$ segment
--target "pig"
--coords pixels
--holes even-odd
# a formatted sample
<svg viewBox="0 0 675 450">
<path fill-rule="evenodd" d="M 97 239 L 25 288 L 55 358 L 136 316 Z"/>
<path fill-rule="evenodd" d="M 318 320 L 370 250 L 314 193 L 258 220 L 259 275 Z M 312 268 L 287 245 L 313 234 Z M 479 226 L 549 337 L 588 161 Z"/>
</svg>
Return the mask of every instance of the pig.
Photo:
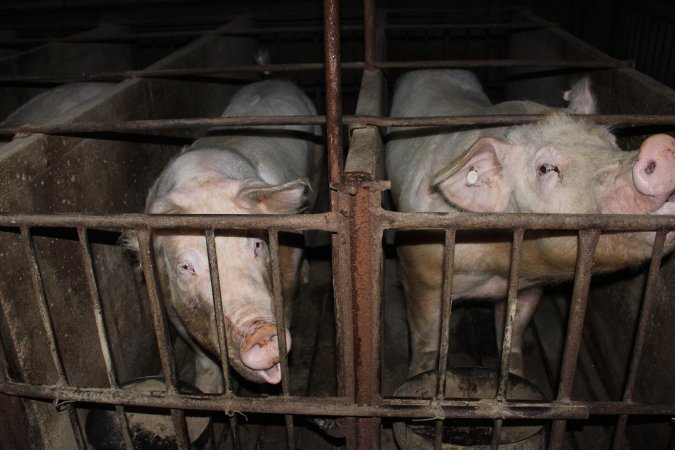
<svg viewBox="0 0 675 450">
<path fill-rule="evenodd" d="M 546 114 L 542 120 L 526 125 L 483 129 L 441 130 L 428 127 L 389 129 L 385 163 L 394 206 L 402 212 L 451 212 L 621 214 L 675 215 L 675 139 L 665 134 L 651 136 L 635 151 L 621 151 L 608 127 L 593 124 L 582 116 L 572 115 L 593 113 L 596 107 L 587 78 L 565 94 L 570 103 L 567 111 L 527 101 L 511 101 L 491 105 L 474 74 L 459 70 L 423 70 L 405 73 L 398 82 L 392 102 L 391 117 L 404 117 L 498 114 Z M 399 233 L 398 257 L 401 281 L 406 299 L 411 351 L 409 376 L 432 369 L 438 363 L 443 257 L 443 238 L 433 231 Z M 576 233 L 530 231 L 525 234 L 512 343 L 511 372 L 523 375 L 522 346 L 524 331 L 538 304 L 545 284 L 570 279 L 574 276 L 577 247 Z M 494 301 L 498 348 L 502 340 L 510 261 L 511 233 L 493 232 L 489 234 L 458 234 L 455 250 L 452 295 L 453 300 L 476 299 Z M 600 236 L 594 259 L 596 272 L 609 272 L 638 265 L 650 257 L 654 233 L 607 233 Z M 666 236 L 666 251 L 675 247 L 675 232 Z"/>
<path fill-rule="evenodd" d="M 0 127 L 19 127 L 26 124 L 35 125 L 42 125 L 59 118 L 86 101 L 112 88 L 116 84 L 103 82 L 79 82 L 61 85 L 46 91 L 32 98 L 13 112 L 0 123 Z"/>
<path fill-rule="evenodd" d="M 147 198 L 145 212 L 152 214 L 296 214 L 311 209 L 322 159 L 319 128 L 311 125 L 292 125 L 213 130 L 206 136 L 198 139 L 171 161 L 151 187 Z M 230 366 L 244 378 L 253 382 L 276 384 L 281 380 L 277 329 L 274 316 L 269 247 L 265 233 L 251 232 L 224 233 L 216 237 L 218 269 L 225 322 L 225 332 Z M 170 234 L 155 235 L 154 245 L 168 316 L 178 332 L 196 350 L 196 386 L 205 392 L 220 392 L 222 384 L 219 368 L 211 356 L 219 354 L 215 316 L 205 237 L 201 233 Z M 305 94 L 294 83 L 278 80 L 267 80 L 245 86 L 234 95 L 221 116 L 316 115 L 316 110 Z M 280 247 L 283 295 L 287 304 L 292 299 L 300 272 L 302 249 L 289 243 Z M 138 252 L 138 241 L 129 235 L 125 245 Z M 286 328 L 286 343 L 290 350 L 291 336 Z"/>
</svg>

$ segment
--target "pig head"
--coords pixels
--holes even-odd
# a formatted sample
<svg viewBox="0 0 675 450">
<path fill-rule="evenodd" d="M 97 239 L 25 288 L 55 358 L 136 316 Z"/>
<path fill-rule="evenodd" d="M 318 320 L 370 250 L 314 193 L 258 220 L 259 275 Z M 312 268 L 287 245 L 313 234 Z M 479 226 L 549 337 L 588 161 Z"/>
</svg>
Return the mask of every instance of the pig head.
<svg viewBox="0 0 675 450">
<path fill-rule="evenodd" d="M 571 103 L 568 112 L 529 102 L 506 102 L 491 106 L 473 76 L 463 71 L 420 71 L 407 74 L 399 85 L 393 101 L 392 116 L 425 116 L 424 103 L 433 104 L 437 115 L 543 113 L 548 115 L 539 122 L 515 127 L 440 133 L 431 131 L 421 136 L 390 138 L 386 151 L 386 169 L 391 182 L 394 203 L 400 211 L 592 214 L 675 214 L 675 139 L 667 135 L 656 135 L 645 140 L 639 149 L 631 152 L 621 151 L 609 129 L 567 113 L 593 113 L 596 104 L 589 90 L 591 86 L 586 79 L 566 94 Z M 442 241 L 431 232 L 421 231 L 404 235 L 398 248 L 400 274 L 406 298 L 411 341 L 410 375 L 434 368 L 437 361 L 439 343 L 443 256 Z M 541 297 L 543 284 L 573 278 L 578 247 L 576 233 L 531 230 L 525 233 L 520 273 L 518 300 L 513 333 L 511 371 L 522 375 L 522 337 Z M 453 300 L 478 299 L 495 301 L 495 321 L 499 346 L 504 324 L 504 299 L 507 294 L 512 234 L 495 231 L 488 234 L 458 234 L 453 275 Z M 607 272 L 638 265 L 650 257 L 655 233 L 602 233 L 594 256 L 594 271 Z M 675 246 L 675 233 L 670 233 L 666 241 L 667 251 Z M 421 90 L 420 85 L 434 85 Z"/>
</svg>

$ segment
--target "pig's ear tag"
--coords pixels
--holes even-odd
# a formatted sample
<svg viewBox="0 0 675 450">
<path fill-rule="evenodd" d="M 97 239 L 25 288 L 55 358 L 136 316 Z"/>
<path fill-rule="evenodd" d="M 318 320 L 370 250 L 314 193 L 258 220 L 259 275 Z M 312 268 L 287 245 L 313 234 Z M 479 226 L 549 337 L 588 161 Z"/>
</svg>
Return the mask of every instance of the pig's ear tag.
<svg viewBox="0 0 675 450">
<path fill-rule="evenodd" d="M 476 170 L 472 167 L 467 174 L 467 182 L 469 185 L 473 185 L 477 182 L 478 178 L 478 174 Z"/>
</svg>

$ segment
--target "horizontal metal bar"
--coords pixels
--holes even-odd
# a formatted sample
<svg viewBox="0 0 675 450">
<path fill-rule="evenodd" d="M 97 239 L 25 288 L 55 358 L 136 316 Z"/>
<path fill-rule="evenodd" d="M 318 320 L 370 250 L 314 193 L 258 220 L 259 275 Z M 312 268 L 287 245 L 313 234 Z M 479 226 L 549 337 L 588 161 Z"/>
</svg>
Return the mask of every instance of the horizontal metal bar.
<svg viewBox="0 0 675 450">
<path fill-rule="evenodd" d="M 216 230 L 233 229 L 257 229 L 261 230 L 274 229 L 285 231 L 308 230 L 318 230 L 332 232 L 337 232 L 337 226 L 339 222 L 335 220 L 334 213 L 323 213 L 319 214 L 283 215 L 159 215 L 137 214 L 103 215 L 73 214 L 0 214 L 0 227 L 18 227 L 23 224 L 32 227 L 74 227 L 83 226 L 89 228 L 121 228 L 128 229 L 137 228 L 144 229 L 149 228 L 158 229 L 182 229 L 201 230 L 208 228 Z"/>
<path fill-rule="evenodd" d="M 82 122 L 35 126 L 29 125 L 18 127 L 0 127 L 0 136 L 27 137 L 34 133 L 55 134 L 83 134 L 111 132 L 128 133 L 167 130 L 175 131 L 209 127 L 290 125 L 306 124 L 323 126 L 326 122 L 326 117 L 322 115 L 313 116 L 260 116 L 214 117 L 139 120 L 112 122 Z M 531 123 L 542 119 L 545 115 L 535 114 L 501 115 L 420 117 L 402 117 L 343 116 L 343 123 L 353 128 L 370 126 L 385 127 L 417 127 L 421 126 L 440 127 L 465 127 L 469 126 L 482 127 L 507 126 Z M 675 126 L 675 115 L 653 115 L 614 114 L 610 115 L 583 115 L 585 120 L 599 124 L 610 124 L 616 129 L 649 125 Z"/>
<path fill-rule="evenodd" d="M 243 72 L 278 72 L 301 71 L 317 71 L 325 69 L 325 64 L 321 62 L 311 63 L 230 65 L 195 68 L 167 69 L 149 69 L 103 72 L 70 76 L 40 75 L 0 77 L 0 84 L 17 83 L 63 83 L 81 81 L 120 81 L 128 79 L 147 78 L 164 78 L 212 75 Z M 468 68 L 491 67 L 536 67 L 590 69 L 632 68 L 634 63 L 630 61 L 610 60 L 520 59 L 470 59 L 466 60 L 435 60 L 373 62 L 371 68 L 387 69 L 404 68 Z M 366 63 L 362 61 L 340 62 L 340 70 L 362 70 L 366 68 Z"/>
<path fill-rule="evenodd" d="M 201 230 L 208 228 L 216 230 L 233 229 L 256 229 L 289 231 L 304 230 L 314 230 L 337 232 L 341 223 L 334 213 L 293 215 L 159 215 L 137 214 L 103 215 L 77 214 L 0 214 L 0 227 L 17 228 L 22 225 L 33 227 L 70 227 L 142 229 L 151 228 L 158 230 L 180 229 Z M 582 229 L 599 229 L 605 231 L 675 231 L 675 216 L 668 215 L 562 214 L 528 214 L 520 213 L 494 214 L 459 212 L 447 213 L 405 213 L 383 210 L 378 213 L 382 228 L 429 229 L 512 229 L 516 228 L 572 231 Z"/>
<path fill-rule="evenodd" d="M 413 399 L 385 399 L 378 405 L 359 405 L 351 403 L 348 398 L 330 397 L 224 397 L 209 395 L 171 395 L 164 392 L 146 392 L 121 389 L 87 388 L 52 385 L 29 385 L 24 383 L 0 382 L 0 392 L 7 395 L 75 402 L 188 409 L 192 410 L 235 411 L 255 413 L 336 416 L 381 417 L 393 417 L 425 419 L 437 418 L 441 411 L 445 418 L 538 419 L 585 419 L 594 415 L 642 415 L 675 416 L 675 403 L 650 403 L 613 401 L 595 402 L 572 401 L 563 403 L 553 402 L 498 401 L 494 399 L 470 400 L 444 400 L 430 405 L 429 400 Z"/>
<path fill-rule="evenodd" d="M 364 417 L 396 417 L 418 419 L 434 419 L 441 414 L 446 418 L 458 418 L 544 419 L 566 418 L 571 420 L 588 418 L 587 405 L 572 402 L 563 404 L 522 402 L 515 401 L 501 402 L 491 399 L 485 399 L 472 401 L 446 400 L 432 404 L 428 401 L 410 399 L 387 400 L 381 405 L 357 405 L 346 398 L 330 397 L 303 397 L 291 396 L 285 397 L 271 396 L 266 398 L 170 394 L 165 392 L 147 392 L 118 389 L 65 387 L 53 385 L 29 385 L 21 383 L 0 383 L 0 392 L 9 395 L 43 399 L 57 399 L 64 401 L 139 406 L 250 413 Z M 669 404 L 666 408 L 652 405 L 631 404 L 627 405 L 642 413 L 659 415 L 673 413 L 675 405 Z"/>
<path fill-rule="evenodd" d="M 519 213 L 497 214 L 457 212 L 449 213 L 403 213 L 384 210 L 379 213 L 382 221 L 383 228 L 428 229 L 500 229 L 509 230 L 517 228 L 571 231 L 583 229 L 598 229 L 604 231 L 644 231 L 675 230 L 675 216 L 669 215 L 627 215 L 605 214 L 529 214 Z"/>
</svg>

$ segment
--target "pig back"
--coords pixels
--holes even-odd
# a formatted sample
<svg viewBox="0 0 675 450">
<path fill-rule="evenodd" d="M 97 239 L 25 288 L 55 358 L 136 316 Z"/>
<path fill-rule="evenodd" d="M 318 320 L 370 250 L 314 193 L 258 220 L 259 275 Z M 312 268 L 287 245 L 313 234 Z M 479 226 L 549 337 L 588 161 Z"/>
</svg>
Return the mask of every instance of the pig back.
<svg viewBox="0 0 675 450">
<path fill-rule="evenodd" d="M 14 127 L 26 124 L 37 125 L 42 125 L 59 118 L 68 112 L 86 101 L 111 88 L 115 83 L 93 82 L 82 82 L 62 85 L 42 93 L 25 103 L 0 123 L 5 127 Z"/>
<path fill-rule="evenodd" d="M 233 179 L 242 179 L 254 174 L 267 183 L 274 185 L 281 184 L 301 177 L 310 177 L 319 170 L 322 154 L 320 143 L 320 127 L 311 125 L 269 125 L 252 127 L 227 127 L 211 129 L 206 137 L 201 138 L 194 142 L 187 151 L 214 148 L 230 153 L 222 156 L 233 162 L 232 167 L 237 169 L 223 175 Z M 292 83 L 279 80 L 267 80 L 246 86 L 236 93 L 223 113 L 222 117 L 247 116 L 308 116 L 316 114 L 315 107 L 304 93 Z M 250 167 L 253 172 L 241 170 L 242 164 Z"/>
</svg>

